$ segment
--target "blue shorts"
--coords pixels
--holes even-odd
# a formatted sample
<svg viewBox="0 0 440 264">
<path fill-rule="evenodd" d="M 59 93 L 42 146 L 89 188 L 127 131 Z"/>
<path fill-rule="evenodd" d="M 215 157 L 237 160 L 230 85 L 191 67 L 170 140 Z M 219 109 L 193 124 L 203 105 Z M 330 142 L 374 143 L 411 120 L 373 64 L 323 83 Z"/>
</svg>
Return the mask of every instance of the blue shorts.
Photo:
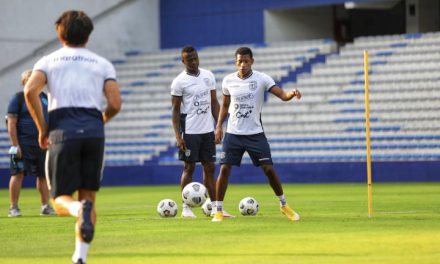
<svg viewBox="0 0 440 264">
<path fill-rule="evenodd" d="M 263 164 L 273 164 L 271 156 L 270 146 L 264 133 L 262 133 L 251 135 L 238 135 L 226 133 L 223 141 L 223 150 L 221 156 L 220 164 L 226 164 L 240 166 L 243 155 L 246 150 L 252 160 L 252 161 L 255 166 L 259 166 Z"/>
<path fill-rule="evenodd" d="M 30 175 L 40 177 L 45 177 L 45 168 L 46 150 L 42 150 L 39 146 L 35 146 L 21 145 L 20 147 L 22 155 L 20 159 L 16 158 L 15 155 L 10 155 L 11 164 L 10 165 L 11 175 L 16 175 L 22 172 L 26 175 Z"/>
<path fill-rule="evenodd" d="M 187 149 L 184 151 L 179 150 L 179 160 L 190 162 L 199 162 L 203 161 L 216 162 L 216 149 L 215 145 L 214 132 L 202 134 L 184 134 L 183 137 Z"/>
</svg>

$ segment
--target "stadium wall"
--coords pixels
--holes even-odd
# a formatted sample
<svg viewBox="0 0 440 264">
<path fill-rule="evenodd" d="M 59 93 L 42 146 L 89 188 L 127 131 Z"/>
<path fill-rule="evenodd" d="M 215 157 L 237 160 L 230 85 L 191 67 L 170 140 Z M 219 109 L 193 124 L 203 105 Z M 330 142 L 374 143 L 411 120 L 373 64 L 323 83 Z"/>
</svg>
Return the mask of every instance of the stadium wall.
<svg viewBox="0 0 440 264">
<path fill-rule="evenodd" d="M 406 9 L 406 32 L 408 33 L 437 31 L 440 30 L 440 4 L 438 0 L 405 0 Z"/>
<path fill-rule="evenodd" d="M 126 51 L 133 49 L 143 51 L 155 51 L 159 49 L 159 0 L 97 0 L 91 1 L 87 0 L 67 1 L 52 0 L 40 1 L 16 0 L 12 1 L 1 1 L 0 6 L 1 11 L 0 22 L 0 58 L 0 111 L 5 112 L 10 97 L 21 88 L 19 77 L 22 71 L 28 68 L 32 68 L 37 59 L 60 47 L 56 37 L 54 23 L 63 11 L 74 9 L 85 11 L 94 21 L 95 28 L 92 33 L 88 48 L 109 59 L 121 58 Z M 4 127 L 4 122 L 0 122 L 0 128 Z"/>
<path fill-rule="evenodd" d="M 264 14 L 264 10 L 278 10 L 309 7 L 326 6 L 334 4 L 343 4 L 345 0 L 261 0 L 257 1 L 249 0 L 239 0 L 241 1 L 227 0 L 218 1 L 212 0 L 161 0 L 160 5 L 160 30 L 161 48 L 175 48 L 188 44 L 188 42 L 196 46 L 206 46 L 245 43 L 261 43 L 265 41 Z M 374 2 L 374 0 L 352 0 L 352 2 Z M 307 29 L 301 29 L 301 25 L 297 25 L 295 30 L 305 31 Z"/>
<path fill-rule="evenodd" d="M 366 182 L 367 179 L 366 162 L 321 162 L 319 163 L 280 163 L 273 165 L 283 182 L 288 183 L 325 183 L 348 182 Z M 119 167 L 105 168 L 103 185 L 133 185 L 146 184 L 150 185 L 159 184 L 179 184 L 182 170 L 182 165 L 174 165 L 166 166 L 155 165 L 151 166 L 125 167 Z M 421 182 L 440 181 L 440 162 L 436 161 L 396 161 L 392 162 L 372 162 L 372 174 L 374 182 Z M 240 167 L 233 167 L 232 173 L 230 177 L 230 183 L 266 183 L 267 180 L 261 169 L 250 164 L 244 164 Z M 202 168 L 198 163 L 194 177 L 195 181 L 202 182 Z M 219 166 L 217 166 L 216 177 L 219 171 Z"/>
<path fill-rule="evenodd" d="M 300 40 L 332 38 L 334 30 L 333 15 L 333 6 L 322 6 L 324 7 L 319 7 L 295 9 L 275 10 L 264 10 L 264 41 L 267 43 L 281 41 Z"/>
<path fill-rule="evenodd" d="M 23 57 L 56 37 L 54 29 L 54 23 L 57 18 L 64 10 L 73 9 L 85 10 L 92 18 L 101 12 L 121 2 L 121 0 L 97 0 L 95 4 L 88 4 L 89 1 L 78 1 L 73 5 L 65 1 L 36 1 L 16 0 L 14 1 L 2 1 L 1 4 L 2 15 L 0 17 L 0 32 L 2 32 L 0 39 L 1 48 L 0 53 L 2 60 L 0 60 L 0 70 L 14 62 L 19 58 Z M 41 13 L 44 9 L 44 15 Z"/>
<path fill-rule="evenodd" d="M 366 162 L 329 162 L 327 163 L 311 163 L 275 164 L 275 167 L 281 179 L 285 183 L 327 183 L 350 182 L 366 182 Z M 155 165 L 150 165 L 146 166 L 138 166 L 106 167 L 104 171 L 103 186 L 144 185 L 179 184 L 182 170 L 182 166 L 176 165 L 165 166 Z M 392 162 L 372 162 L 372 172 L 373 182 L 429 182 L 440 181 L 440 162 L 436 161 L 396 161 Z M 256 167 L 250 164 L 245 164 L 240 167 L 234 167 L 230 179 L 230 183 L 266 183 L 267 180 L 259 167 Z M 7 188 L 9 181 L 9 170 L 0 169 L 0 188 Z M 23 187 L 35 187 L 35 177 L 25 177 Z M 194 177 L 194 181 L 202 182 L 202 170 L 200 165 L 197 165 Z M 217 165 L 216 176 L 220 168 Z"/>
</svg>

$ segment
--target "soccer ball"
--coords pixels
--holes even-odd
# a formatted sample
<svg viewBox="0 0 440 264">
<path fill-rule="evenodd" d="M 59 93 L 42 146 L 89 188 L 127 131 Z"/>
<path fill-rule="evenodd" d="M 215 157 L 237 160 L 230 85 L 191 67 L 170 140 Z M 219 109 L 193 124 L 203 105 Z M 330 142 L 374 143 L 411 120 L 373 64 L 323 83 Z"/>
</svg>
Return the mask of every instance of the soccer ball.
<svg viewBox="0 0 440 264">
<path fill-rule="evenodd" d="M 252 215 L 252 216 L 257 214 L 259 209 L 259 205 L 256 199 L 255 199 L 251 197 L 245 197 L 247 198 L 243 198 L 239 203 L 239 210 L 242 215 L 247 216 Z"/>
<path fill-rule="evenodd" d="M 213 210 L 211 200 L 208 198 L 202 206 L 201 209 L 202 207 L 202 211 L 207 217 L 211 216 L 212 208 Z"/>
<path fill-rule="evenodd" d="M 208 197 L 207 189 L 206 188 L 203 184 L 196 182 L 192 182 L 185 186 L 182 192 L 182 198 L 185 204 L 186 204 L 191 207 L 198 207 L 202 205 L 206 200 Z"/>
<path fill-rule="evenodd" d="M 160 216 L 165 218 L 170 217 L 174 217 L 177 215 L 178 209 L 177 203 L 170 199 L 164 199 L 159 202 L 157 206 L 157 211 Z"/>
</svg>

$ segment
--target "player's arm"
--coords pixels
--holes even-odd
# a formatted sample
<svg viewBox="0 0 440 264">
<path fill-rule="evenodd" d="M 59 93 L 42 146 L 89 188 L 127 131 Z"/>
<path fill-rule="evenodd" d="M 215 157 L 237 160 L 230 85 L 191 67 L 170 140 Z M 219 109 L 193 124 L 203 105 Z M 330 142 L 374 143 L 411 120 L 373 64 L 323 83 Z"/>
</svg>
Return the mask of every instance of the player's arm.
<svg viewBox="0 0 440 264">
<path fill-rule="evenodd" d="M 274 85 L 274 86 L 270 88 L 270 92 L 279 98 L 284 101 L 288 101 L 295 97 L 298 99 L 302 98 L 301 97 L 301 94 L 299 90 L 295 89 L 294 89 L 291 91 L 285 92 L 283 89 L 276 85 Z"/>
<path fill-rule="evenodd" d="M 181 113 L 180 109 L 182 100 L 182 96 L 174 96 L 173 94 L 172 99 L 172 122 L 175 135 L 176 139 L 176 146 L 181 150 L 183 151 L 187 148 L 180 132 L 180 115 Z"/>
<path fill-rule="evenodd" d="M 220 144 L 223 136 L 223 131 L 222 126 L 225 119 L 228 113 L 228 111 L 230 103 L 230 95 L 227 95 L 223 94 L 222 104 L 220 108 L 219 114 L 216 127 L 215 136 L 215 142 L 216 144 Z"/>
<path fill-rule="evenodd" d="M 216 90 L 211 90 L 211 109 L 213 117 L 215 121 L 215 123 L 217 123 L 220 107 L 217 97 L 216 92 Z"/>
<path fill-rule="evenodd" d="M 31 115 L 38 129 L 39 133 L 39 144 L 42 149 L 47 149 L 48 143 L 48 130 L 47 123 L 44 116 L 41 101 L 39 96 L 43 89 L 46 83 L 46 76 L 44 72 L 38 71 L 33 71 L 29 79 L 26 84 L 24 89 L 24 93 L 26 104 Z"/>
<path fill-rule="evenodd" d="M 16 116 L 12 114 L 8 114 L 7 117 L 8 120 L 7 125 L 8 134 L 10 139 L 11 145 L 11 147 L 16 147 L 17 149 L 17 157 L 20 158 L 21 156 L 21 151 L 19 145 L 17 130 L 17 122 L 18 120 Z"/>
<path fill-rule="evenodd" d="M 121 102 L 121 98 L 118 83 L 114 80 L 107 80 L 104 85 L 104 94 L 106 98 L 107 102 L 107 105 L 105 110 L 102 115 L 103 115 L 103 119 L 104 123 L 108 122 L 108 121 L 120 112 L 122 103 Z"/>
</svg>

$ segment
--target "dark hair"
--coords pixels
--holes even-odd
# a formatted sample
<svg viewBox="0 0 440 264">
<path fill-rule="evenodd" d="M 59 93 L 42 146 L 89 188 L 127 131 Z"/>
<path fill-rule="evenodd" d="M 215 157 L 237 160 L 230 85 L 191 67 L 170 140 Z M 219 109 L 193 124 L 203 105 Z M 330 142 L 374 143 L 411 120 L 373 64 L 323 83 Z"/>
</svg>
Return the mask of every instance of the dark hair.
<svg viewBox="0 0 440 264">
<path fill-rule="evenodd" d="M 185 53 L 190 53 L 196 51 L 196 49 L 191 45 L 187 45 L 183 47 L 181 52 L 182 54 Z"/>
<path fill-rule="evenodd" d="M 60 36 L 67 44 L 76 46 L 85 44 L 88 40 L 90 34 L 94 29 L 93 23 L 89 17 L 82 11 L 71 10 L 65 12 L 59 17 L 55 23 L 57 31 Z"/>
<path fill-rule="evenodd" d="M 235 57 L 237 57 L 237 55 L 249 55 L 251 59 L 252 57 L 253 59 L 253 54 L 251 49 L 248 47 L 241 47 L 237 49 L 235 53 Z"/>
</svg>

